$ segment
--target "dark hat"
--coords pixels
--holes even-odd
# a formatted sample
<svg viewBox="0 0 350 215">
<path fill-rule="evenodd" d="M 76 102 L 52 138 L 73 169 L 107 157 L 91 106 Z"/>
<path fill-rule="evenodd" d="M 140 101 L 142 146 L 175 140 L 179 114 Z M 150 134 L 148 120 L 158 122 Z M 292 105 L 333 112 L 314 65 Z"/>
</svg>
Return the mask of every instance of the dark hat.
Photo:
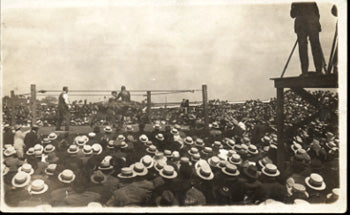
<svg viewBox="0 0 350 215">
<path fill-rule="evenodd" d="M 243 168 L 243 173 L 248 177 L 252 179 L 257 179 L 259 176 L 259 172 L 258 174 L 257 167 L 254 165 L 250 165 L 246 168 Z"/>
</svg>

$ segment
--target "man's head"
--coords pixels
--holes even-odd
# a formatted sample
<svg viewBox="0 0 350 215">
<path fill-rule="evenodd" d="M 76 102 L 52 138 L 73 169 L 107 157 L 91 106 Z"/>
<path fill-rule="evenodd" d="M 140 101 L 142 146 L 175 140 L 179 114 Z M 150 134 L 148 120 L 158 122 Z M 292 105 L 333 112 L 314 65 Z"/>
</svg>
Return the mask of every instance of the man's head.
<svg viewBox="0 0 350 215">
<path fill-rule="evenodd" d="M 126 90 L 126 87 L 125 86 L 121 86 L 121 90 Z"/>
<path fill-rule="evenodd" d="M 65 86 L 63 87 L 63 91 L 67 92 L 68 94 L 68 88 L 69 87 Z"/>
<path fill-rule="evenodd" d="M 110 93 L 114 96 L 117 96 L 117 91 L 113 91 Z"/>
</svg>

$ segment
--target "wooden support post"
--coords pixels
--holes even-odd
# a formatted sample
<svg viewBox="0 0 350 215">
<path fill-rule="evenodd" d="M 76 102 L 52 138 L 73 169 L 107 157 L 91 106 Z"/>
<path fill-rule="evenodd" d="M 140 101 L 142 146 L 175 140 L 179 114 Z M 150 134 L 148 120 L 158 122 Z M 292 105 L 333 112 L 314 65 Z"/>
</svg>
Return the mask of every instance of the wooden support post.
<svg viewBox="0 0 350 215">
<path fill-rule="evenodd" d="M 284 142 L 284 112 L 283 108 L 284 100 L 284 88 L 277 88 L 277 105 L 276 109 L 277 119 L 277 135 L 278 139 L 277 154 L 277 164 L 278 168 L 281 172 L 282 176 L 284 172 L 285 155 Z"/>
<path fill-rule="evenodd" d="M 203 84 L 205 85 L 202 85 L 202 93 L 203 103 L 204 117 L 205 127 L 208 131 L 209 127 L 209 123 L 208 112 L 208 98 L 207 85 Z"/>
<path fill-rule="evenodd" d="M 36 105 L 36 86 L 35 84 L 31 84 L 31 100 L 30 98 L 32 117 L 31 124 L 33 125 L 36 121 L 36 114 L 37 110 Z"/>
<path fill-rule="evenodd" d="M 10 105 L 9 105 L 11 109 L 11 126 L 14 126 L 16 122 L 15 116 L 16 118 L 15 109 L 15 98 L 16 100 L 14 90 L 11 90 L 10 95 L 11 93 L 10 103 L 9 101 Z"/>
<path fill-rule="evenodd" d="M 151 119 L 151 91 L 147 91 L 147 113 L 148 121 L 152 120 Z"/>
</svg>

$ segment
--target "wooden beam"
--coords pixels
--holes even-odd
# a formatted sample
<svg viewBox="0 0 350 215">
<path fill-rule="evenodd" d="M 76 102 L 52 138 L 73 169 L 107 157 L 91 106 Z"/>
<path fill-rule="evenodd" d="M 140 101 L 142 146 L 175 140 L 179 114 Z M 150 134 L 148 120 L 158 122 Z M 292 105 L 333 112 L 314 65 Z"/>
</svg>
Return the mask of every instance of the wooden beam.
<svg viewBox="0 0 350 215">
<path fill-rule="evenodd" d="M 282 88 L 277 88 L 277 104 L 276 111 L 277 117 L 276 115 L 277 125 L 277 151 L 277 166 L 283 176 L 284 168 L 285 157 L 284 140 L 284 112 L 283 108 L 284 100 L 284 89 Z"/>
<path fill-rule="evenodd" d="M 295 77 L 277 78 L 273 78 L 270 80 L 274 80 L 275 87 L 278 88 L 338 88 L 338 76 L 335 74 L 331 74 L 329 75 L 311 75 L 307 77 Z"/>
</svg>

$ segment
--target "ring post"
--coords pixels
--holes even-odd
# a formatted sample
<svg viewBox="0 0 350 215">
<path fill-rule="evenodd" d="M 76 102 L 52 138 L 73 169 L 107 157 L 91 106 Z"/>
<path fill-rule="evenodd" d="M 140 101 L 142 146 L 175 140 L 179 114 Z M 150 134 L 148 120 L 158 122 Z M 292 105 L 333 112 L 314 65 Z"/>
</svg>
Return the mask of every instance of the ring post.
<svg viewBox="0 0 350 215">
<path fill-rule="evenodd" d="M 32 120 L 31 124 L 33 125 L 36 121 L 36 86 L 35 84 L 31 84 L 31 106 L 32 116 Z"/>
<path fill-rule="evenodd" d="M 147 115 L 149 122 L 151 119 L 151 91 L 147 91 Z"/>
<path fill-rule="evenodd" d="M 209 130 L 209 126 L 208 109 L 208 99 L 207 86 L 208 85 L 204 84 L 202 86 L 202 93 L 203 103 L 204 115 L 205 129 Z"/>
</svg>

